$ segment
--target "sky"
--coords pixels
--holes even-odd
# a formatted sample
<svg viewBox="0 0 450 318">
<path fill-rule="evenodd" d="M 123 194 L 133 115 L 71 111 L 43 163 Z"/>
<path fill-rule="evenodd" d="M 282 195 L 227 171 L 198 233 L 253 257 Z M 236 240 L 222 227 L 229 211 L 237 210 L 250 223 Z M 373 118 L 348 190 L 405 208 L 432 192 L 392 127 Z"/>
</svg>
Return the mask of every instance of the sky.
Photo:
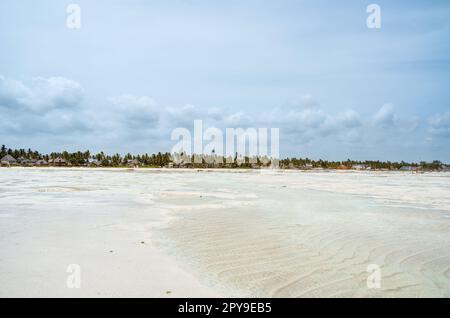
<svg viewBox="0 0 450 318">
<path fill-rule="evenodd" d="M 1 0 L 0 8 L 0 143 L 13 148 L 32 148 L 42 152 L 86 150 L 114 153 L 169 151 L 176 142 L 170 139 L 173 129 L 183 127 L 192 130 L 194 120 L 202 120 L 205 127 L 230 128 L 280 128 L 280 156 L 335 160 L 403 160 L 407 161 L 438 160 L 450 163 L 450 1 L 374 1 L 228 0 L 208 0 L 121 1 L 107 0 L 71 1 L 51 0 L 31 1 Z M 381 10 L 381 28 L 367 28 L 367 5 L 376 3 Z M 80 9 L 80 28 L 67 28 L 67 5 L 77 3 Z"/>
</svg>

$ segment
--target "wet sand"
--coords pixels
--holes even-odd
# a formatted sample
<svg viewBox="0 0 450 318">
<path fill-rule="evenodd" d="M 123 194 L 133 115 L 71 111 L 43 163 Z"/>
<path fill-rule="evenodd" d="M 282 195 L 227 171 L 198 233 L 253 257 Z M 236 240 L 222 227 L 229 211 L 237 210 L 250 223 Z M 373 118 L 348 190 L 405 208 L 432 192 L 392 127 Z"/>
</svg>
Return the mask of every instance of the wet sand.
<svg viewBox="0 0 450 318">
<path fill-rule="evenodd" d="M 368 172 L 228 171 L 205 171 L 90 169 L 0 169 L 0 296 L 27 296 L 100 297 L 104 296 L 169 297 L 239 297 L 243 296 L 270 297 L 450 297 L 450 173 L 421 174 Z M 81 289 L 71 289 L 66 286 L 68 264 L 79 264 L 81 268 Z M 381 270 L 381 289 L 370 289 L 367 285 L 369 265 L 377 265 Z"/>
</svg>

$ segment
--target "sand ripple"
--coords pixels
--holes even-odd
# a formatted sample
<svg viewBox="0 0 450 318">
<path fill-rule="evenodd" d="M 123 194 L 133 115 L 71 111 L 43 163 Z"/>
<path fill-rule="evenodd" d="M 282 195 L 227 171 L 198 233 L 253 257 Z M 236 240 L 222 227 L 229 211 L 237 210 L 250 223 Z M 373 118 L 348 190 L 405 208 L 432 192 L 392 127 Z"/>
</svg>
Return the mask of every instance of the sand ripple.
<svg viewBox="0 0 450 318">
<path fill-rule="evenodd" d="M 384 205 L 377 201 L 341 194 L 285 188 L 281 185 L 290 182 L 285 177 L 279 187 L 272 183 L 269 192 L 257 175 L 247 180 L 261 185 L 258 200 L 241 200 L 252 203 L 250 208 L 238 205 L 234 208 L 198 209 L 192 208 L 197 204 L 201 207 L 201 199 L 190 201 L 190 209 L 173 209 L 178 217 L 162 234 L 166 241 L 169 252 L 186 262 L 201 278 L 208 277 L 208 283 L 214 285 L 227 295 L 234 296 L 279 297 L 450 297 L 450 223 L 445 213 L 434 210 L 417 210 L 412 207 L 393 207 L 389 204 Z M 376 263 L 381 269 L 381 289 L 368 289 L 367 284 L 368 274 L 367 267 Z M 234 189 L 245 186 L 238 177 L 232 185 Z M 209 204 L 219 199 L 209 195 Z M 226 206 L 226 198 L 220 197 L 221 204 Z M 236 197 L 232 201 L 240 202 Z"/>
</svg>

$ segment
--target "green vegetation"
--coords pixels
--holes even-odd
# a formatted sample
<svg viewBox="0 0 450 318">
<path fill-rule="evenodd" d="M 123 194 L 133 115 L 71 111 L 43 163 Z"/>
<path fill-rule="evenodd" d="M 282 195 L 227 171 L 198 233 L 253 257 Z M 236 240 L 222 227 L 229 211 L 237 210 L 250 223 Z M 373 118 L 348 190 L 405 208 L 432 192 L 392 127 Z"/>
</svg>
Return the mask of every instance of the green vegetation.
<svg viewBox="0 0 450 318">
<path fill-rule="evenodd" d="M 123 156 L 119 154 L 112 155 L 108 155 L 103 152 L 92 154 L 89 150 L 82 152 L 78 151 L 72 153 L 65 151 L 59 153 L 55 152 L 48 154 L 42 154 L 36 151 L 21 149 L 11 149 L 3 145 L 0 150 L 0 159 L 7 155 L 9 155 L 16 159 L 19 165 L 33 165 L 40 161 L 40 165 L 79 166 L 104 167 L 156 167 L 195 168 L 250 168 L 257 169 L 271 166 L 271 162 L 266 158 L 256 158 L 256 163 L 251 163 L 251 160 L 247 157 L 239 159 L 237 155 L 228 161 L 224 158 L 215 159 L 215 163 L 207 163 L 204 158 L 200 163 L 194 163 L 194 155 L 190 158 L 189 162 L 175 164 L 173 159 L 170 153 L 164 153 L 136 155 L 127 154 Z M 414 163 L 401 162 L 363 161 L 354 161 L 349 159 L 345 161 L 334 161 L 291 158 L 279 160 L 279 167 L 283 169 L 339 169 L 344 170 L 348 169 L 363 170 L 380 170 L 431 171 L 449 169 L 449 165 L 446 165 L 439 161 Z"/>
</svg>

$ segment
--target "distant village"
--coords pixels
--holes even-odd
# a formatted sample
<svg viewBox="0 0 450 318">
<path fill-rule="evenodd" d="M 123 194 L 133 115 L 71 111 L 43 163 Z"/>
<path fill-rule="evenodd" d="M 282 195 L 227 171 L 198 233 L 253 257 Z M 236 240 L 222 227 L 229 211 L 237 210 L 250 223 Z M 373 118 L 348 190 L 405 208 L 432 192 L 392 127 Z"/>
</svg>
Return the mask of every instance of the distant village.
<svg viewBox="0 0 450 318">
<path fill-rule="evenodd" d="M 20 149 L 12 150 L 3 145 L 0 151 L 0 167 L 7 167 L 19 166 L 26 167 L 89 167 L 94 168 L 98 167 L 137 168 L 198 169 L 206 168 L 227 169 L 269 169 L 275 167 L 282 169 L 293 170 L 347 170 L 408 171 L 413 172 L 436 171 L 450 171 L 450 165 L 439 161 L 415 163 L 382 161 L 354 161 L 349 159 L 345 161 L 334 161 L 288 158 L 275 161 L 266 157 L 240 157 L 236 154 L 234 158 L 219 157 L 213 154 L 201 157 L 181 155 L 173 155 L 169 153 L 134 155 L 128 154 L 124 156 L 119 154 L 107 155 L 102 152 L 92 155 L 90 151 L 70 153 L 66 151 L 60 153 L 42 154 L 36 151 Z"/>
</svg>

